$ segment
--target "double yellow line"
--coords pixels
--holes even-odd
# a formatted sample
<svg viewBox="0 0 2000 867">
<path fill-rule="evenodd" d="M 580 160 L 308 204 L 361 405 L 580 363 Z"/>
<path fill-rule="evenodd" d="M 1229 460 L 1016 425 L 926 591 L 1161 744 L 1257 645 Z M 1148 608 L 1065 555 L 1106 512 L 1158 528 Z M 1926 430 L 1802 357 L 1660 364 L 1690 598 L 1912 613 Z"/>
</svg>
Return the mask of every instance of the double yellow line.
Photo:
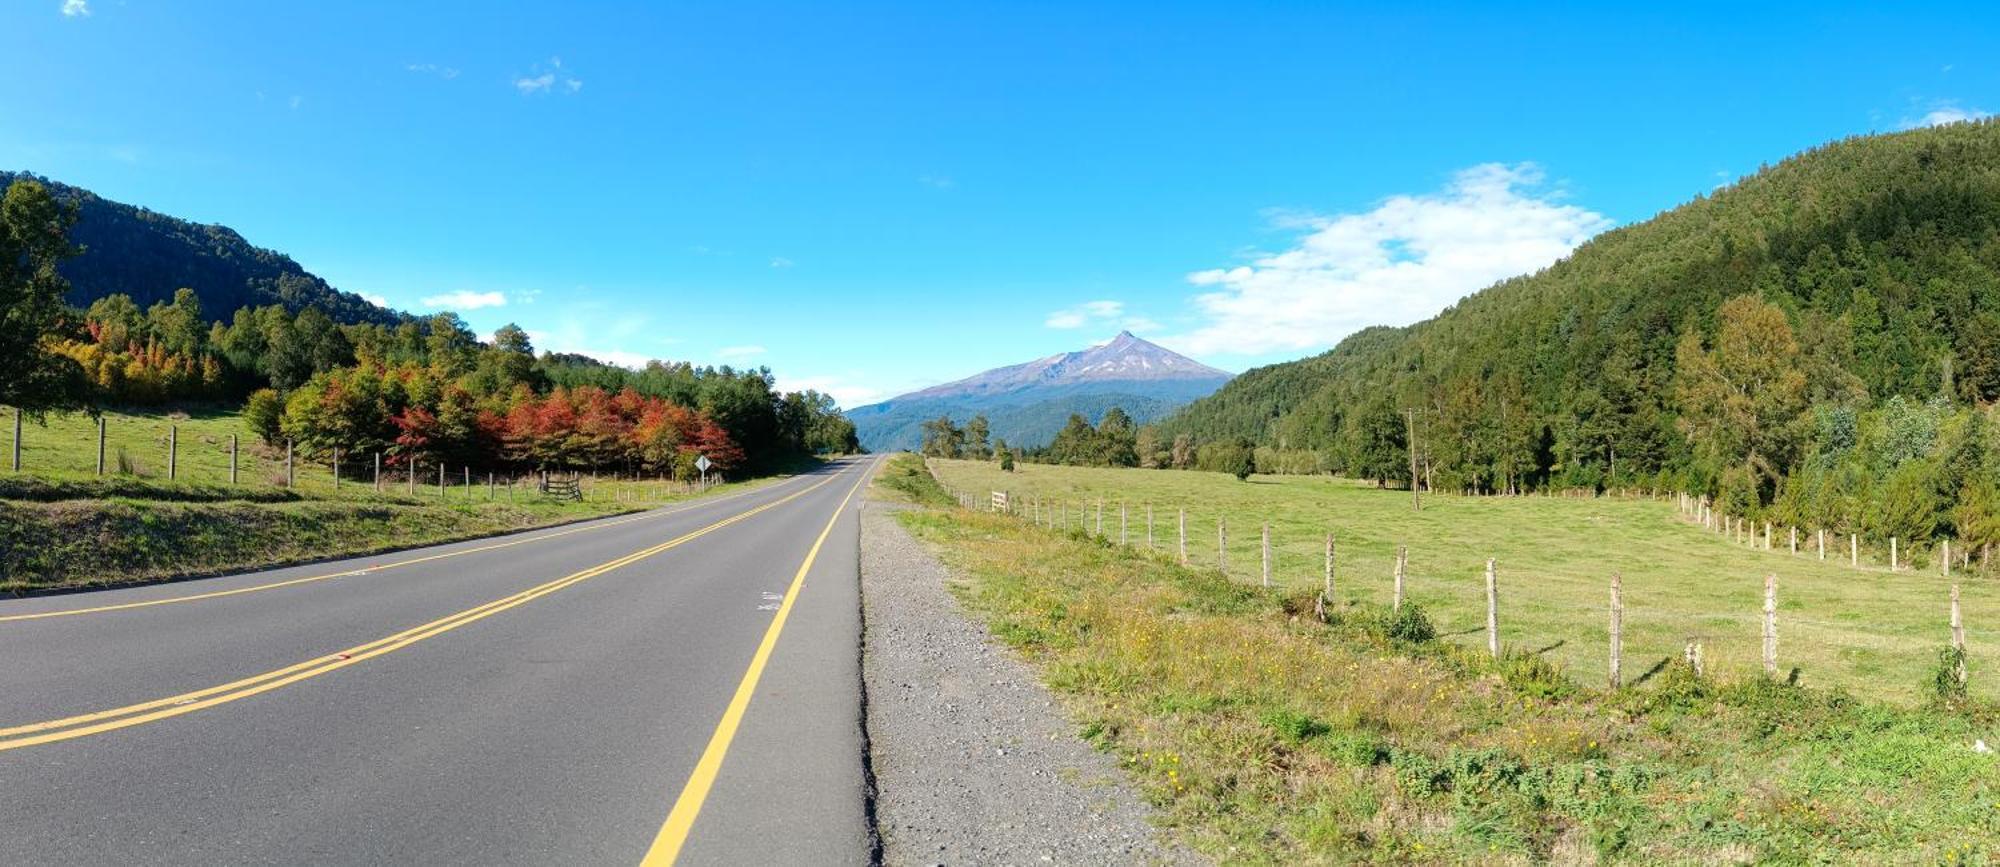
<svg viewBox="0 0 2000 867">
<path fill-rule="evenodd" d="M 36 723 L 0 728 L 0 752 L 87 736 L 178 716 L 257 695 L 381 656 L 518 606 L 605 573 L 655 555 L 798 498 L 834 481 L 837 474 L 776 501 L 753 508 L 670 540 L 511 595 L 345 650 L 221 685 L 113 709 Z"/>
<path fill-rule="evenodd" d="M 462 549 L 330 573 L 326 573 L 238 588 L 150 600 L 59 610 L 8 615 L 0 615 L 0 623 L 110 612 L 213 599 L 373 573 L 380 571 L 522 545 L 583 533 L 607 529 L 643 520 L 670 515 L 756 493 L 763 487 L 710 500 L 706 499 L 678 508 L 653 510 L 639 515 L 587 524 L 575 527 Z"/>
</svg>

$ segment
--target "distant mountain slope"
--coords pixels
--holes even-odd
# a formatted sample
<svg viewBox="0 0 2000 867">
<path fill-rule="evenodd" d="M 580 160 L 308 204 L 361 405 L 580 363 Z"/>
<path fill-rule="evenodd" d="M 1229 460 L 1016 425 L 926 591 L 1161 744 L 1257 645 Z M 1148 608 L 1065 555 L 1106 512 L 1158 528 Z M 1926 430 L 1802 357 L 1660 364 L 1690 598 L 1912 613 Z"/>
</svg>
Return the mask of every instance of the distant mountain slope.
<svg viewBox="0 0 2000 867">
<path fill-rule="evenodd" d="M 1161 417 L 1189 401 L 1210 393 L 1228 381 L 1231 375 L 1182 356 L 1123 331 L 1107 344 L 992 370 L 847 412 L 865 446 L 875 451 L 913 448 L 921 444 L 921 423 L 947 414 L 960 423 L 983 412 L 988 418 L 994 436 L 1019 445 L 1042 445 L 1053 439 L 1071 413 L 1081 413 L 1094 422 L 1107 410 L 1117 406 L 1142 423 Z"/>
<path fill-rule="evenodd" d="M 1439 487 L 1502 489 L 1523 483 L 1602 484 L 1615 471 L 1620 484 L 1665 471 L 1699 484 L 1726 468 L 1680 425 L 1687 403 L 1676 391 L 1683 339 L 1692 333 L 1696 352 L 1714 348 L 1723 301 L 1748 294 L 1780 310 L 1796 349 L 1807 405 L 1864 409 L 1897 394 L 1921 402 L 1937 394 L 1946 380 L 1959 401 L 2000 401 L 2000 123 L 1990 120 L 1840 140 L 1794 156 L 1646 221 L 1606 232 L 1547 269 L 1476 291 L 1431 319 L 1406 328 L 1365 329 L 1318 356 L 1248 372 L 1159 425 L 1163 439 L 1184 433 L 1199 441 L 1246 435 L 1265 445 L 1322 451 L 1336 471 L 1398 479 L 1407 476 L 1403 410 L 1421 410 L 1422 442 Z M 1842 447 L 1816 433 L 1786 441 L 1790 449 Z"/>
<path fill-rule="evenodd" d="M 59 266 L 72 287 L 66 301 L 81 308 L 97 298 L 119 293 L 128 294 L 141 308 L 170 299 L 177 288 L 194 288 L 209 319 L 226 320 L 238 307 L 280 304 L 294 311 L 314 306 L 341 322 L 395 324 L 404 315 L 371 303 L 354 293 L 339 291 L 280 252 L 254 246 L 228 226 L 198 224 L 103 198 L 89 191 L 29 174 L 0 171 L 0 190 L 20 178 L 41 181 L 59 200 L 80 204 L 80 214 L 70 239 L 86 251 Z"/>
</svg>

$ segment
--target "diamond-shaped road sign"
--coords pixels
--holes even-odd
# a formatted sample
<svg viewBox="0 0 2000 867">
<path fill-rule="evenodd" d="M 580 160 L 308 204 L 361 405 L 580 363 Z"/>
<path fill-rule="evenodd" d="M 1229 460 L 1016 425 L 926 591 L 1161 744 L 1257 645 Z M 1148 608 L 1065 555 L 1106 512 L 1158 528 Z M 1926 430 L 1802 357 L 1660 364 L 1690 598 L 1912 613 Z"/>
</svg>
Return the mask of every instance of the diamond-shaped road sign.
<svg viewBox="0 0 2000 867">
<path fill-rule="evenodd" d="M 699 471 L 705 473 L 712 465 L 711 461 L 704 455 L 699 455 L 695 463 Z"/>
</svg>

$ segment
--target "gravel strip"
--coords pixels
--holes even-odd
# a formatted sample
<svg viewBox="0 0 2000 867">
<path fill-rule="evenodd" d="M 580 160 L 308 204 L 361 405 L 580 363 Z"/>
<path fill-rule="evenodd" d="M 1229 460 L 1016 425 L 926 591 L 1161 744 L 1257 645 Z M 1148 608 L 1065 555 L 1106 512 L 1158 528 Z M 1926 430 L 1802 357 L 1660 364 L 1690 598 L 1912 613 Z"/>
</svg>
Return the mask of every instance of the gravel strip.
<svg viewBox="0 0 2000 867">
<path fill-rule="evenodd" d="M 894 520 L 894 505 L 870 500 L 862 506 L 861 562 L 865 631 L 863 674 L 867 692 L 867 726 L 876 791 L 875 814 L 886 864 L 1201 864 L 1201 858 L 1164 840 L 1148 820 L 1150 810 L 1130 789 L 1112 758 L 1081 741 L 1059 705 L 1027 665 L 962 613 L 945 586 L 950 576 L 942 564 Z"/>
</svg>

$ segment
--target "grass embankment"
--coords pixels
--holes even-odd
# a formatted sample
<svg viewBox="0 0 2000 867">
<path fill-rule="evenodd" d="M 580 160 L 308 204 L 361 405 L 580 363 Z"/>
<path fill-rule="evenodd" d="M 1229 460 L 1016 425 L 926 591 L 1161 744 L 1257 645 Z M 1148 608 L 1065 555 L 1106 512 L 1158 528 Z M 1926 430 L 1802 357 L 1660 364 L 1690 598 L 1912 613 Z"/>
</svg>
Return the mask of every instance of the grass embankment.
<svg viewBox="0 0 2000 867">
<path fill-rule="evenodd" d="M 967 581 L 953 590 L 1000 638 L 1020 650 L 1068 699 L 1085 735 L 1119 756 L 1169 822 L 1199 848 L 1222 861 L 1280 863 L 1379 861 L 1531 862 L 1983 861 L 2000 847 L 2000 757 L 1973 751 L 1975 738 L 1994 743 L 2000 724 L 1991 706 L 1976 702 L 1913 708 L 1851 699 L 1834 692 L 1749 679 L 1696 678 L 1683 662 L 1668 664 L 1644 686 L 1614 693 L 1578 687 L 1541 656 L 1517 651 L 1500 663 L 1457 643 L 1424 638 L 1429 625 L 1412 610 L 1398 617 L 1378 602 L 1345 597 L 1324 624 L 1313 614 L 1313 591 L 1297 587 L 1263 590 L 1211 568 L 1175 566 L 1171 556 L 1043 530 L 1014 519 L 945 507 L 907 512 L 901 520 L 921 537 L 937 544 Z M 899 467 L 914 488 L 929 482 L 906 456 Z"/>
<path fill-rule="evenodd" d="M 373 464 L 349 463 L 348 476 L 336 490 L 330 467 L 301 460 L 295 465 L 296 485 L 285 489 L 282 451 L 251 446 L 238 414 L 223 412 L 168 415 L 107 414 L 107 477 L 96 477 L 96 424 L 85 415 L 50 416 L 46 426 L 28 422 L 23 433 L 23 473 L 0 473 L 0 593 L 139 583 L 461 540 L 635 510 L 695 495 L 681 484 L 601 480 L 588 485 L 584 502 L 551 501 L 536 494 L 531 485 L 488 484 L 482 472 L 467 486 L 462 470 L 448 470 L 442 491 L 434 476 L 420 477 L 414 495 L 399 475 L 377 492 L 370 483 Z M 168 426 L 178 426 L 180 455 L 175 480 L 166 480 Z M 239 485 L 228 484 L 229 434 L 239 435 Z M 761 481 L 710 488 L 711 494 Z"/>
<path fill-rule="evenodd" d="M 1396 547 L 1409 546 L 1406 596 L 1421 605 L 1449 640 L 1485 647 L 1484 562 L 1497 558 L 1502 642 L 1537 651 L 1592 687 L 1607 681 L 1609 577 L 1623 574 L 1625 675 L 1634 678 L 1698 640 L 1711 669 L 1731 678 L 1760 673 L 1763 576 L 1777 574 L 1780 666 L 1808 685 L 1842 687 L 1860 696 L 1911 703 L 1921 699 L 1940 648 L 1948 643 L 1949 584 L 1960 582 L 1974 695 L 2000 700 L 2000 579 L 1959 575 L 1947 581 L 1934 570 L 1889 572 L 1883 565 L 1847 566 L 1845 539 L 1820 562 L 1805 538 L 1795 557 L 1780 534 L 1774 551 L 1752 550 L 1680 520 L 1671 502 L 1640 499 L 1484 498 L 1427 495 L 1421 512 L 1412 512 L 1409 493 L 1328 477 L 1254 476 L 1246 483 L 1215 473 L 1074 468 L 1024 464 L 1013 474 L 980 462 L 932 461 L 945 483 L 970 491 L 1007 490 L 1069 507 L 1072 527 L 1081 506 L 1094 524 L 1096 503 L 1106 503 L 1105 533 L 1116 539 L 1118 504 L 1129 504 L 1132 543 L 1144 546 L 1144 507 L 1154 506 L 1156 543 L 1163 551 L 1176 545 L 1176 509 L 1188 509 L 1190 561 L 1200 565 L 1216 564 L 1216 521 L 1227 519 L 1230 573 L 1243 582 L 1259 580 L 1259 525 L 1271 523 L 1278 585 L 1292 589 L 1317 588 L 1321 582 L 1325 533 L 1334 532 L 1338 546 L 1336 596 L 1342 601 L 1389 603 Z"/>
</svg>

